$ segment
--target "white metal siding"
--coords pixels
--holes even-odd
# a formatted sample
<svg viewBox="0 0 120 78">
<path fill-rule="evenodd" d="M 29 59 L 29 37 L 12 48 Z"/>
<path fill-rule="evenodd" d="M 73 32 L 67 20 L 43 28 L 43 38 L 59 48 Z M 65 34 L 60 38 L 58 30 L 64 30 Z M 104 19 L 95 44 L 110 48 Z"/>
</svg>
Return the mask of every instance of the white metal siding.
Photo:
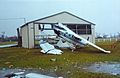
<svg viewBox="0 0 120 78">
<path fill-rule="evenodd" d="M 22 42 L 22 47 L 27 48 L 34 48 L 34 41 L 35 43 L 34 39 L 35 35 L 39 35 L 40 34 L 40 30 L 39 29 L 38 24 L 33 24 L 32 22 L 27 25 L 21 28 Z M 37 20 L 39 21 L 33 21 L 36 23 L 57 23 L 57 22 L 69 24 L 90 24 L 90 23 L 76 17 L 67 13 L 60 13 L 62 14 L 54 15 L 45 19 Z M 92 34 L 90 35 L 79 35 L 85 38 L 86 40 L 89 36 L 89 41 L 95 43 L 95 25 L 91 25 L 92 30 Z"/>
<path fill-rule="evenodd" d="M 93 32 L 92 30 L 93 34 L 93 42 L 95 45 L 95 25 L 91 25 L 93 26 Z"/>
<path fill-rule="evenodd" d="M 67 13 L 63 13 L 61 14 L 47 18 L 42 20 L 36 21 L 38 23 L 57 23 L 58 22 L 63 23 L 67 23 L 80 24 L 91 24 L 87 22 L 73 16 Z"/>
<path fill-rule="evenodd" d="M 96 44 L 95 43 L 95 25 L 91 25 L 92 31 L 92 43 Z"/>
<path fill-rule="evenodd" d="M 88 39 L 89 36 L 89 41 L 93 43 L 95 43 L 95 26 L 93 25 L 91 25 L 91 30 L 92 34 L 90 35 L 79 35 L 82 37 L 86 39 Z"/>
<path fill-rule="evenodd" d="M 89 36 L 89 40 L 87 41 L 93 42 L 92 37 L 92 35 L 79 35 L 82 37 L 86 39 L 88 39 Z"/>
<path fill-rule="evenodd" d="M 35 35 L 40 35 L 39 25 L 37 24 L 35 24 Z"/>
<path fill-rule="evenodd" d="M 28 32 L 27 25 L 21 28 L 22 41 L 22 47 L 27 48 L 28 48 Z"/>
<path fill-rule="evenodd" d="M 28 26 L 29 32 L 28 36 L 29 34 L 29 48 L 34 48 L 34 29 L 33 25 L 34 27 L 33 23 L 29 23 Z"/>
</svg>

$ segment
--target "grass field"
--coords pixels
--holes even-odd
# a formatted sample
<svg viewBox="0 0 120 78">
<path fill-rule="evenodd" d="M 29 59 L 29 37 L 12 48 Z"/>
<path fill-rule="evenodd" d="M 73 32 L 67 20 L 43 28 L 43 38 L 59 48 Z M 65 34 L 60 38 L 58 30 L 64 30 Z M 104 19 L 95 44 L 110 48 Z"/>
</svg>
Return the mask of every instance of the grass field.
<svg viewBox="0 0 120 78">
<path fill-rule="evenodd" d="M 17 42 L 0 42 L 0 45 L 12 44 L 17 44 Z"/>
<path fill-rule="evenodd" d="M 82 66 L 85 65 L 97 62 L 107 62 L 105 61 L 112 62 L 120 62 L 120 44 L 118 44 L 115 48 L 111 48 L 112 44 L 113 43 L 104 42 L 106 43 L 101 42 L 103 43 L 96 43 L 100 46 L 108 50 L 111 50 L 111 54 L 105 54 L 91 47 L 87 47 L 75 50 L 74 52 L 70 52 L 72 51 L 68 49 L 63 49 L 61 50 L 65 52 L 61 55 L 48 55 L 40 53 L 40 49 L 27 49 L 15 47 L 11 48 L 6 48 L 0 49 L 0 68 L 19 68 L 37 68 L 41 70 L 48 71 L 53 71 L 59 76 L 63 76 L 65 78 L 119 78 L 120 76 L 116 75 L 118 76 L 108 75 L 110 74 L 96 73 L 86 72 L 81 69 Z M 56 59 L 56 61 L 51 61 L 51 59 Z"/>
</svg>

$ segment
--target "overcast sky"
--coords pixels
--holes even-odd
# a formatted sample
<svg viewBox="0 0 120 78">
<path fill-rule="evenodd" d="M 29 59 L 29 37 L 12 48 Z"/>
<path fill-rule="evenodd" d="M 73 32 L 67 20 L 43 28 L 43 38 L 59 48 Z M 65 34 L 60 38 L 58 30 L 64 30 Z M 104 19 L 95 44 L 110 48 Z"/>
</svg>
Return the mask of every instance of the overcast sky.
<svg viewBox="0 0 120 78">
<path fill-rule="evenodd" d="M 96 32 L 101 33 L 113 34 L 119 32 L 120 32 L 120 0 L 0 0 L 0 33 L 2 32 L 6 32 L 7 35 L 16 35 L 16 29 L 22 25 L 23 23 L 24 25 L 24 21 L 23 19 L 19 19 L 13 20 L 12 19 L 8 20 L 4 20 L 2 19 L 17 18 L 26 18 L 27 21 L 29 21 L 44 17 L 57 13 L 64 11 L 67 11 L 82 18 L 92 22 L 96 24 Z"/>
</svg>

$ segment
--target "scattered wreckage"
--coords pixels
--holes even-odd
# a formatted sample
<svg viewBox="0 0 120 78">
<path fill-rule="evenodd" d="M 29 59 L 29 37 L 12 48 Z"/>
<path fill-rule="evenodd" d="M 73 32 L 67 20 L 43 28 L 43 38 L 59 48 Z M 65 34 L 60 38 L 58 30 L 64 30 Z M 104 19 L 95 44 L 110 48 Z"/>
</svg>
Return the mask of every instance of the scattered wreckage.
<svg viewBox="0 0 120 78">
<path fill-rule="evenodd" d="M 68 44 L 66 47 L 68 47 L 72 49 L 72 52 L 76 47 L 74 46 L 79 46 L 83 47 L 87 45 L 89 45 L 101 51 L 101 52 L 108 53 L 112 53 L 110 51 L 106 51 L 106 50 L 94 44 L 86 39 L 85 39 L 77 34 L 75 33 L 67 27 L 60 23 L 56 24 L 53 24 L 53 29 L 55 33 L 56 35 L 57 33 L 57 36 L 61 38 L 58 42 L 57 45 L 57 46 L 61 48 L 62 46 Z M 51 43 L 50 45 L 47 41 L 43 40 L 40 40 L 39 43 L 41 48 L 42 48 L 41 52 L 43 53 L 50 54 L 61 54 L 64 52 L 60 50 L 55 48 Z M 65 43 L 63 43 L 61 39 L 63 39 L 63 40 L 67 42 Z M 45 28 L 41 29 L 44 30 L 44 29 Z"/>
</svg>

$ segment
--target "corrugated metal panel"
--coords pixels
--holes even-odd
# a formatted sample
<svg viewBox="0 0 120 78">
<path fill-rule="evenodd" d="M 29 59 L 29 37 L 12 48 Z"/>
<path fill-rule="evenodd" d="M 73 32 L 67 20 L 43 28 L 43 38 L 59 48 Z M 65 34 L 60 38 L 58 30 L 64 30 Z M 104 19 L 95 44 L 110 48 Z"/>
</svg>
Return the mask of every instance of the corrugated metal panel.
<svg viewBox="0 0 120 78">
<path fill-rule="evenodd" d="M 34 25 L 35 24 L 32 23 L 28 24 L 29 32 L 28 36 L 29 34 L 29 48 L 34 48 Z"/>
<path fill-rule="evenodd" d="M 92 29 L 92 41 L 95 45 L 95 25 L 91 25 Z"/>
<path fill-rule="evenodd" d="M 21 28 L 22 40 L 22 47 L 27 48 L 28 48 L 28 40 L 29 42 L 28 37 L 28 27 L 27 29 L 28 26 L 27 25 L 25 26 L 22 28 Z"/>
<path fill-rule="evenodd" d="M 40 32 L 39 28 L 39 25 L 37 24 L 35 24 L 35 35 L 40 35 L 41 30 Z"/>
<path fill-rule="evenodd" d="M 67 13 L 61 13 L 61 14 L 49 17 L 48 18 L 36 21 L 34 22 L 37 23 L 57 23 L 58 22 L 63 23 L 76 24 L 90 24 L 90 23 L 78 18 L 76 18 L 76 17 L 71 15 Z"/>
<path fill-rule="evenodd" d="M 21 25 L 21 30 L 22 34 L 21 32 L 22 36 L 22 46 L 25 48 L 34 48 L 34 44 L 35 40 L 34 42 L 35 35 L 39 35 L 40 31 L 38 27 L 38 23 L 37 25 L 38 22 L 39 24 L 41 23 L 45 24 L 43 23 L 49 23 L 47 24 L 53 23 L 57 23 L 58 22 L 66 24 L 91 24 L 92 26 L 92 34 L 91 35 L 79 35 L 82 36 L 87 39 L 88 36 L 91 38 L 89 38 L 91 42 L 95 43 L 95 24 L 92 23 L 76 16 L 70 13 L 66 12 L 62 12 L 57 14 L 56 14 L 46 17 L 36 20 L 32 21 L 27 23 L 22 26 Z"/>
<path fill-rule="evenodd" d="M 45 19 L 48 19 L 52 17 L 56 17 L 56 16 L 59 16 L 63 14 L 66 14 L 74 18 L 75 18 L 80 21 L 80 20 L 88 23 L 87 24 L 92 24 L 92 25 L 96 25 L 93 23 L 77 16 L 65 11 L 52 15 L 42 18 L 28 22 L 25 24 L 21 26 L 21 28 L 27 25 L 26 24 L 33 23 L 34 22 L 34 23 L 36 22 L 39 21 L 38 23 L 40 23 L 41 20 L 45 20 Z M 52 22 L 52 23 L 56 23 L 55 19 L 54 21 L 52 21 L 50 23 Z M 62 23 L 63 21 L 59 21 L 57 20 L 57 22 L 61 22 Z M 41 23 L 46 23 L 46 21 L 45 22 L 41 22 Z M 66 16 L 64 18 L 65 18 Z M 58 18 L 59 19 L 59 18 Z M 47 22 L 48 23 L 48 22 Z M 79 23 L 78 23 L 79 24 Z M 80 24 L 81 24 L 81 23 Z M 86 23 L 85 24 L 86 24 Z"/>
</svg>

